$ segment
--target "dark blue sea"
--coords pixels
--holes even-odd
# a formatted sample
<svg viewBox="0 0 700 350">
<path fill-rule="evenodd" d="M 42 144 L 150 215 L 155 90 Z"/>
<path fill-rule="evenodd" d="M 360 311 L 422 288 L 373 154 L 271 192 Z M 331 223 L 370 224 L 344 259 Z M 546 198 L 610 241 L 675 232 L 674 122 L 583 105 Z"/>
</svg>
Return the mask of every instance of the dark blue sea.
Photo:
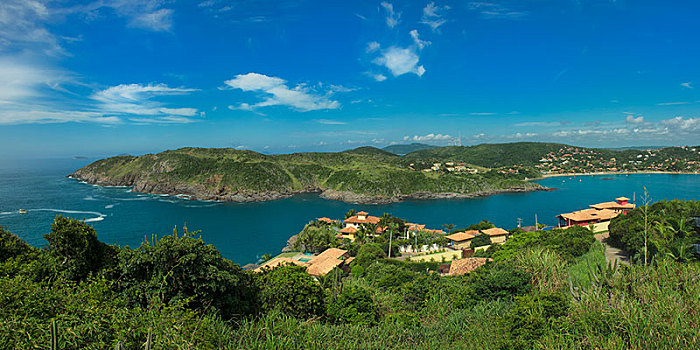
<svg viewBox="0 0 700 350">
<path fill-rule="evenodd" d="M 637 174 L 633 175 L 554 177 L 538 181 L 544 186 L 556 188 L 556 191 L 506 194 L 470 199 L 409 201 L 383 205 L 358 205 L 322 199 L 316 194 L 297 195 L 291 198 L 269 202 L 249 203 L 222 203 L 194 201 L 170 197 L 132 193 L 129 188 L 107 188 L 90 185 L 66 178 L 67 174 L 93 161 L 82 159 L 51 159 L 44 160 L 0 161 L 0 224 L 35 246 L 46 245 L 43 235 L 49 231 L 52 220 L 58 214 L 86 220 L 96 229 L 99 239 L 107 243 L 134 247 L 153 234 L 164 235 L 172 233 L 174 225 L 181 227 L 186 222 L 190 230 L 200 230 L 203 239 L 217 247 L 224 256 L 240 264 L 255 262 L 264 253 L 276 254 L 284 247 L 288 238 L 301 230 L 308 221 L 318 217 L 340 218 L 350 209 L 363 210 L 378 216 L 386 212 L 437 229 L 444 224 L 454 224 L 461 227 L 486 219 L 504 228 L 514 228 L 521 217 L 523 225 L 533 225 L 536 213 L 540 223 L 556 225 L 556 214 L 586 208 L 589 204 L 611 200 L 620 196 L 635 197 L 639 203 L 645 185 L 653 201 L 668 199 L 700 199 L 700 175 Z M 28 209 L 28 214 L 18 214 L 19 208 Z"/>
</svg>

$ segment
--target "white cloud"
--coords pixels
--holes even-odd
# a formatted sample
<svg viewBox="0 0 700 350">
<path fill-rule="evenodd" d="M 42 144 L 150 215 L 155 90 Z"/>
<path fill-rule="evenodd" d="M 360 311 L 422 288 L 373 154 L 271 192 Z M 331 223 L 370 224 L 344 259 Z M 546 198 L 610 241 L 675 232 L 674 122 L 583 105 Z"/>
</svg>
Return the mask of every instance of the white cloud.
<svg viewBox="0 0 700 350">
<path fill-rule="evenodd" d="M 379 48 L 380 50 L 380 45 L 378 42 L 374 41 L 369 43 L 368 42 L 367 48 L 364 50 L 368 53 L 371 53 L 377 51 Z"/>
<path fill-rule="evenodd" d="M 330 99 L 330 95 L 333 91 L 332 90 L 325 94 L 319 94 L 303 84 L 299 84 L 293 88 L 288 88 L 286 80 L 276 77 L 272 77 L 257 73 L 240 74 L 232 79 L 223 82 L 231 88 L 264 93 L 266 97 L 263 101 L 253 104 L 242 103 L 237 107 L 238 109 L 253 110 L 260 107 L 277 106 L 288 106 L 300 111 L 309 111 L 327 109 L 336 109 L 340 108 L 340 102 Z"/>
<path fill-rule="evenodd" d="M 398 23 L 400 19 L 401 15 L 401 13 L 399 12 L 395 12 L 392 4 L 388 2 L 382 2 L 381 5 L 386 11 L 387 12 L 386 23 L 390 28 L 394 28 Z"/>
<path fill-rule="evenodd" d="M 414 29 L 415 30 L 410 31 L 409 33 L 419 50 L 421 50 L 426 46 L 430 45 L 432 43 L 429 41 L 420 40 L 418 31 Z"/>
<path fill-rule="evenodd" d="M 437 31 L 439 27 L 447 22 L 444 18 L 442 14 L 451 8 L 447 5 L 443 6 L 434 5 L 436 4 L 433 2 L 429 2 L 423 10 L 423 14 L 422 16 L 421 23 L 428 25 L 433 31 Z"/>
<path fill-rule="evenodd" d="M 173 10 L 164 8 L 152 12 L 139 15 L 137 15 L 130 21 L 130 26 L 140 28 L 147 29 L 155 31 L 170 31 L 172 27 L 172 20 Z"/>
<path fill-rule="evenodd" d="M 488 18 L 513 19 L 516 19 L 527 15 L 527 12 L 523 12 L 512 9 L 504 6 L 504 5 L 493 2 L 481 1 L 477 1 L 475 2 L 471 2 L 468 4 L 468 8 L 473 11 L 480 13 L 483 17 Z"/>
<path fill-rule="evenodd" d="M 560 122 L 522 122 L 514 125 L 514 126 L 521 127 L 546 127 L 559 126 L 563 124 Z"/>
<path fill-rule="evenodd" d="M 692 83 L 693 82 L 683 82 L 685 83 L 681 83 L 680 85 L 685 88 L 691 89 L 693 88 Z"/>
<path fill-rule="evenodd" d="M 388 78 L 384 75 L 380 73 L 375 73 L 377 74 L 370 72 L 366 72 L 365 74 L 371 77 L 375 80 L 379 82 L 381 82 L 387 79 Z"/>
<path fill-rule="evenodd" d="M 661 121 L 661 124 L 677 132 L 687 133 L 691 133 L 700 132 L 700 118 L 685 118 L 681 116 Z"/>
<path fill-rule="evenodd" d="M 655 105 L 662 106 L 679 105 L 684 105 L 689 103 L 687 102 L 668 102 L 664 103 L 658 103 Z"/>
<path fill-rule="evenodd" d="M 345 122 L 336 120 L 322 119 L 315 119 L 314 121 L 321 124 L 328 125 L 343 125 L 348 124 Z"/>
<path fill-rule="evenodd" d="M 188 123 L 198 120 L 185 117 L 203 116 L 196 108 L 183 107 L 179 108 L 170 108 L 155 100 L 156 96 L 183 95 L 199 90 L 190 88 L 170 87 L 164 84 L 120 84 L 94 93 L 91 98 L 99 103 L 96 107 L 102 114 L 126 117 L 131 121 L 142 123 Z M 151 118 L 135 117 L 135 116 L 148 116 Z"/>
<path fill-rule="evenodd" d="M 378 65 L 384 66 L 396 77 L 408 73 L 412 73 L 421 76 L 425 73 L 425 68 L 421 65 L 419 65 L 419 57 L 415 51 L 409 48 L 404 48 L 393 46 L 385 50 L 383 50 L 381 56 L 376 58 L 373 62 Z"/>
<path fill-rule="evenodd" d="M 632 124 L 640 124 L 644 123 L 644 118 L 643 116 L 635 117 L 632 115 L 627 115 L 626 118 L 626 122 Z"/>
<path fill-rule="evenodd" d="M 0 6 L 0 51 L 8 47 L 18 48 L 23 50 L 28 48 L 33 49 L 39 48 L 45 54 L 52 55 L 64 54 L 66 53 L 59 43 L 61 39 L 50 32 L 45 26 L 47 22 L 51 20 L 52 16 L 51 12 L 41 1 L 25 0 L 3 0 Z"/>
<path fill-rule="evenodd" d="M 485 116 L 496 115 L 496 113 L 490 112 L 471 112 L 473 113 L 469 113 L 469 115 L 478 116 Z"/>
<path fill-rule="evenodd" d="M 421 142 L 438 141 L 448 141 L 453 139 L 455 138 L 447 134 L 439 134 L 429 133 L 431 134 L 423 135 L 424 136 L 415 135 L 412 137 L 408 136 L 404 136 L 403 140 L 406 141 L 417 141 Z"/>
</svg>

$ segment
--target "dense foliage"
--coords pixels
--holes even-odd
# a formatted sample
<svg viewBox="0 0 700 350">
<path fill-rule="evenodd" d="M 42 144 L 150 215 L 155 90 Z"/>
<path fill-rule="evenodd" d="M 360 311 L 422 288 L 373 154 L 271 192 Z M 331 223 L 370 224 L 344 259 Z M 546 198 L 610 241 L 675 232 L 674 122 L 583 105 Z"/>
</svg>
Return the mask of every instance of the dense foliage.
<svg viewBox="0 0 700 350">
<path fill-rule="evenodd" d="M 53 243 L 42 249 L 32 248 L 12 234 L 0 228 L 0 349 L 47 348 L 51 338 L 50 325 L 55 321 L 59 349 L 108 349 L 121 341 L 126 349 L 140 349 L 148 339 L 153 349 L 437 349 L 531 349 L 552 348 L 675 349 L 696 348 L 700 341 L 698 314 L 700 307 L 700 264 L 658 252 L 649 266 L 634 265 L 622 268 L 606 264 L 603 247 L 586 228 L 516 233 L 504 244 L 485 252 L 496 260 L 462 276 L 438 276 L 438 263 L 416 263 L 386 258 L 378 242 L 360 245 L 351 274 L 338 270 L 318 280 L 307 274 L 304 268 L 288 265 L 254 274 L 241 269 L 187 230 L 143 243 L 139 248 L 106 246 L 94 238 L 92 228 L 80 221 L 58 217 L 49 235 Z M 87 266 L 81 259 L 97 262 L 99 267 Z M 88 252 L 85 247 L 104 247 Z"/>
<path fill-rule="evenodd" d="M 648 206 L 641 205 L 626 215 L 614 218 L 609 225 L 610 239 L 611 243 L 630 252 L 634 259 L 638 261 L 643 261 L 645 228 L 644 223 L 645 209 L 647 213 L 647 238 L 648 260 L 652 259 L 657 255 L 661 257 L 669 256 L 676 260 L 683 261 L 699 259 L 692 244 L 700 243 L 700 229 L 697 224 L 700 213 L 700 201 L 688 201 L 673 200 L 657 202 Z"/>
</svg>

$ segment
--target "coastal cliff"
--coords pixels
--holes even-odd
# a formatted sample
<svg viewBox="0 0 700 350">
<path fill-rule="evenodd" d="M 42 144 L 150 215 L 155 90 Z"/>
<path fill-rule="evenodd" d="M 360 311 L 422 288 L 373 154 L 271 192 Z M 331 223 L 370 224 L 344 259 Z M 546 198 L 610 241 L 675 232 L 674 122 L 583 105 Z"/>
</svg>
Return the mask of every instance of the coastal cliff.
<svg viewBox="0 0 700 350">
<path fill-rule="evenodd" d="M 275 200 L 301 193 L 320 192 L 323 198 L 356 203 L 386 203 L 412 199 L 467 198 L 505 192 L 541 190 L 541 186 L 513 176 L 492 173 L 478 174 L 426 173 L 412 169 L 401 157 L 373 148 L 365 148 L 335 153 L 301 153 L 286 155 L 266 155 L 250 151 L 227 149 L 184 148 L 177 150 L 139 156 L 120 156 L 99 160 L 72 173 L 69 177 L 92 184 L 104 186 L 131 186 L 134 192 L 186 196 L 192 199 L 243 202 Z"/>
</svg>

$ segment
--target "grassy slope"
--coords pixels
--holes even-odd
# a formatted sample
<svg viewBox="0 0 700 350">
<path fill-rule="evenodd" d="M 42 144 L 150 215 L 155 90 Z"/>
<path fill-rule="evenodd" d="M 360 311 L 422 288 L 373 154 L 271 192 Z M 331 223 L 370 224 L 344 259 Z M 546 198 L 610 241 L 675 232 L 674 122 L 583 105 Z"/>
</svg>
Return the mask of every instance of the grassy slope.
<svg viewBox="0 0 700 350">
<path fill-rule="evenodd" d="M 187 148 L 138 157 L 122 156 L 98 161 L 82 169 L 88 172 L 102 173 L 113 178 L 131 178 L 135 177 L 157 183 L 182 183 L 203 184 L 210 190 L 220 189 L 227 193 L 238 192 L 246 193 L 275 191 L 282 192 L 301 191 L 307 189 L 329 189 L 385 197 L 423 192 L 439 193 L 444 192 L 469 193 L 481 191 L 490 191 L 514 187 L 534 187 L 535 185 L 504 177 L 485 178 L 479 175 L 428 174 L 408 169 L 400 157 L 375 148 L 364 147 L 358 149 L 337 153 L 299 153 L 284 155 L 265 155 L 250 151 L 222 149 Z"/>
</svg>

